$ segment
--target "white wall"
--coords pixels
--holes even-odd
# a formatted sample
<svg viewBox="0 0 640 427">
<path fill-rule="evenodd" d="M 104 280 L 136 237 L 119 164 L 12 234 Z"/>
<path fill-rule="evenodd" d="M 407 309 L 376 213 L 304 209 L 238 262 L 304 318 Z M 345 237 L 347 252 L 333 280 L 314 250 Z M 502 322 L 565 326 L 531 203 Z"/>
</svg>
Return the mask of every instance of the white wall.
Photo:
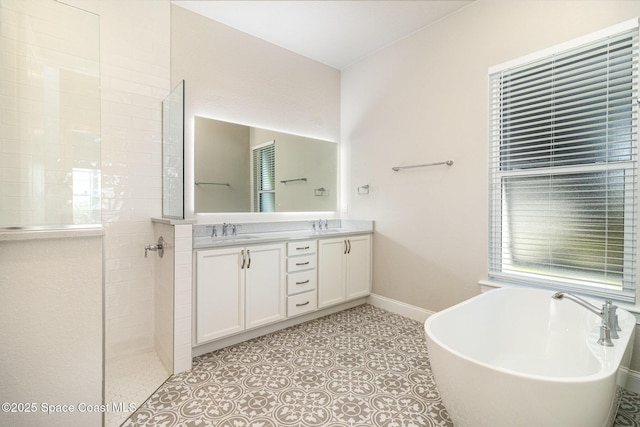
<svg viewBox="0 0 640 427">
<path fill-rule="evenodd" d="M 352 66 L 342 73 L 341 140 L 350 151 L 348 188 L 370 183 L 372 192 L 366 197 L 350 192 L 348 211 L 349 217 L 373 219 L 376 223 L 373 252 L 373 293 L 436 311 L 479 293 L 478 281 L 487 277 L 487 213 L 488 67 L 561 43 L 591 32 L 640 16 L 640 1 L 526 1 L 512 2 L 479 0 L 464 9 Z M 392 172 L 391 166 L 442 161 L 454 160 L 454 165 Z M 640 370 L 640 356 L 636 356 L 633 369 Z"/>
<path fill-rule="evenodd" d="M 445 308 L 479 292 L 478 280 L 486 278 L 487 250 L 487 177 L 488 67 L 571 39 L 640 15 L 640 2 L 618 1 L 530 1 L 512 2 L 480 0 L 454 14 L 344 70 L 342 77 L 342 143 L 350 148 L 348 188 L 370 183 L 372 192 L 366 197 L 350 193 L 348 211 L 349 217 L 375 220 L 373 291 L 378 294 L 435 311 Z M 455 161 L 452 167 L 442 166 L 393 172 L 391 166 L 443 161 L 449 159 Z"/>
<path fill-rule="evenodd" d="M 171 9 L 172 41 L 172 86 L 185 79 L 185 154 L 186 170 L 190 170 L 189 162 L 193 162 L 193 116 L 201 116 L 326 140 L 338 141 L 340 134 L 340 72 L 337 70 L 174 5 Z M 193 200 L 193 181 L 187 175 L 185 186 L 186 200 Z M 221 214 L 217 219 L 226 222 L 248 217 Z M 193 204 L 184 206 L 188 216 L 193 214 Z"/>
<path fill-rule="evenodd" d="M 0 402 L 36 404 L 32 411 L 0 412 L 0 426 L 96 426 L 101 424 L 102 414 L 98 412 L 83 412 L 79 404 L 98 405 L 102 404 L 102 230 L 78 231 L 68 231 L 3 233 L 0 238 Z M 49 415 L 43 409 L 43 405 L 73 405 L 74 413 L 57 412 Z"/>
</svg>

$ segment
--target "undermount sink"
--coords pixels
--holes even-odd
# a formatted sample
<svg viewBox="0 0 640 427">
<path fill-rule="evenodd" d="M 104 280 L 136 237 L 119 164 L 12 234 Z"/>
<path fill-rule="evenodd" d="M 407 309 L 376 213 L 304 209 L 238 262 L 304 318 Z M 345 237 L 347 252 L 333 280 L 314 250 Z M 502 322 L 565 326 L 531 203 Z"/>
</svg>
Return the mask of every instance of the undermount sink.
<svg viewBox="0 0 640 427">
<path fill-rule="evenodd" d="M 197 237 L 193 243 L 203 245 L 213 244 L 221 242 L 238 241 L 253 239 L 257 238 L 258 236 L 246 234 L 242 234 L 233 236 L 199 237 Z"/>
<path fill-rule="evenodd" d="M 258 236 L 243 234 L 239 235 L 231 236 L 217 236 L 212 238 L 213 241 L 221 241 L 238 240 L 242 240 L 258 238 L 256 237 Z"/>
</svg>

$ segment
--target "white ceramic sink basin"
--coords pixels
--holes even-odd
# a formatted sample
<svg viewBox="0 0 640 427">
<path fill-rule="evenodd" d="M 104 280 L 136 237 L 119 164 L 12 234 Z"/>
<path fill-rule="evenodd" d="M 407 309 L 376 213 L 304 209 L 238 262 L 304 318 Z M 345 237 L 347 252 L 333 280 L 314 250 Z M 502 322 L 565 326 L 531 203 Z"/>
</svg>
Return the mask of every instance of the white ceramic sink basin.
<svg viewBox="0 0 640 427">
<path fill-rule="evenodd" d="M 216 241 L 224 241 L 241 240 L 254 239 L 258 236 L 243 234 L 240 235 L 230 236 L 219 236 L 215 237 L 211 240 Z"/>
</svg>

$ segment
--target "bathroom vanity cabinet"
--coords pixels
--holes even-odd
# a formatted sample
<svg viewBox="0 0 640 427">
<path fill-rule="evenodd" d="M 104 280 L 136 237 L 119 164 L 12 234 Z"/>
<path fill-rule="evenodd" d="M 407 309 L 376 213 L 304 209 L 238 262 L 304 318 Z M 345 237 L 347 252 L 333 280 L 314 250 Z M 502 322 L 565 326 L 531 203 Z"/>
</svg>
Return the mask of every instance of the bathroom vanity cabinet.
<svg viewBox="0 0 640 427">
<path fill-rule="evenodd" d="M 369 295 L 371 284 L 371 239 L 370 234 L 356 236 L 351 236 L 343 238 L 323 239 L 319 241 L 318 258 L 318 308 L 323 308 L 349 300 Z"/>
<path fill-rule="evenodd" d="M 315 311 L 369 295 L 371 287 L 371 234 L 351 234 L 340 237 L 321 237 L 310 239 L 287 239 L 278 241 L 272 238 L 267 242 L 252 244 L 228 244 L 218 248 L 195 249 L 194 320 L 194 347 L 203 344 Z"/>
<path fill-rule="evenodd" d="M 196 344 L 202 343 L 284 319 L 286 315 L 285 296 L 285 244 L 272 244 L 204 250 L 196 250 L 196 283 L 195 292 Z"/>
</svg>

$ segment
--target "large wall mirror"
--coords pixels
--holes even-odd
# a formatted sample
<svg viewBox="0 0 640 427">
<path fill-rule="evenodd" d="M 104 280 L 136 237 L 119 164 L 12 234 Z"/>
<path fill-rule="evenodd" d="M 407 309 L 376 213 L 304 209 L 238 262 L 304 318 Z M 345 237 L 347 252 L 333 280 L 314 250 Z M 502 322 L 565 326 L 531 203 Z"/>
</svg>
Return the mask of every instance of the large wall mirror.
<svg viewBox="0 0 640 427">
<path fill-rule="evenodd" d="M 251 212 L 320 212 L 337 210 L 338 156 L 337 143 L 196 116 L 194 126 L 194 205 L 196 213 Z"/>
</svg>

